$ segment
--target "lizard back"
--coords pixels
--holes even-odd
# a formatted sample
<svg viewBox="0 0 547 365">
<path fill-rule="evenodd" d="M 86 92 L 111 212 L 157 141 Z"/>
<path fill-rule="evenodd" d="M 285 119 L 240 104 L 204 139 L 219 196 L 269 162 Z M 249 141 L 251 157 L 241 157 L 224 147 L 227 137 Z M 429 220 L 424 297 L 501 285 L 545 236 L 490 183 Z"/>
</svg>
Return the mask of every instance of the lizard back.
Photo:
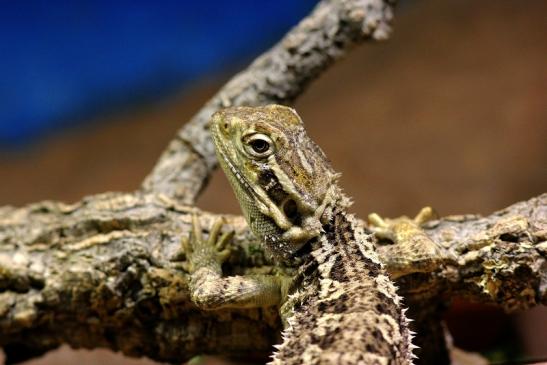
<svg viewBox="0 0 547 365">
<path fill-rule="evenodd" d="M 313 245 L 301 269 L 298 287 L 290 296 L 286 305 L 291 306 L 290 314 L 286 321 L 288 325 L 283 334 L 284 341 L 275 354 L 271 364 L 411 364 L 412 354 L 411 335 L 408 329 L 408 321 L 400 309 L 401 299 L 396 293 L 395 288 L 387 276 L 374 251 L 372 235 L 367 235 L 354 217 L 336 208 L 329 221 L 324 227 L 324 232 Z"/>
</svg>

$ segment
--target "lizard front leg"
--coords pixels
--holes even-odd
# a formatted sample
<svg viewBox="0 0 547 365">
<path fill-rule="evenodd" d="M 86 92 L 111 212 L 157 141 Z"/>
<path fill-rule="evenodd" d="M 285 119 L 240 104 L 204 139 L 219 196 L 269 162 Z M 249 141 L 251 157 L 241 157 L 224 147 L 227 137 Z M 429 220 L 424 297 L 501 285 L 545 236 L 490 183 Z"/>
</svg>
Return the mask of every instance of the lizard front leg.
<svg viewBox="0 0 547 365">
<path fill-rule="evenodd" d="M 222 277 L 222 264 L 229 256 L 230 252 L 225 246 L 233 236 L 233 232 L 228 232 L 220 235 L 223 223 L 222 219 L 217 220 L 211 229 L 207 241 L 203 238 L 201 225 L 196 215 L 192 216 L 192 231 L 189 238 L 183 238 L 182 245 L 187 257 L 187 269 L 189 273 L 189 288 L 192 301 L 200 308 L 206 310 L 212 310 L 226 308 L 247 308 L 271 306 L 280 304 L 285 296 L 290 281 L 288 277 L 269 275 L 255 275 Z"/>
<path fill-rule="evenodd" d="M 381 245 L 377 246 L 377 250 L 388 271 L 393 279 L 416 272 L 432 272 L 440 268 L 447 258 L 443 252 L 444 250 L 437 243 L 433 241 L 421 227 L 421 225 L 431 220 L 436 218 L 436 214 L 431 207 L 424 207 L 420 211 L 413 219 L 405 216 L 392 219 L 384 218 L 375 213 L 368 215 L 369 225 L 369 229 L 375 233 L 378 238 L 390 240 L 394 243 L 390 245 Z"/>
</svg>

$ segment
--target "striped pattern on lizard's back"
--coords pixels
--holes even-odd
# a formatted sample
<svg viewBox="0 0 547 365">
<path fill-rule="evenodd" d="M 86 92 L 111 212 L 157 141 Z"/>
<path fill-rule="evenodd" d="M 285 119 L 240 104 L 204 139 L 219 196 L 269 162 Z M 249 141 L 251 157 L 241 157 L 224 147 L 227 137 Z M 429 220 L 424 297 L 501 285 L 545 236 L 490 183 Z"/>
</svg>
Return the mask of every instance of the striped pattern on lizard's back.
<svg viewBox="0 0 547 365">
<path fill-rule="evenodd" d="M 296 291 L 290 295 L 287 305 L 292 306 L 286 321 L 288 325 L 283 334 L 284 340 L 274 355 L 272 364 L 372 364 L 411 364 L 412 355 L 411 334 L 408 328 L 408 321 L 400 309 L 401 301 L 374 251 L 371 234 L 367 236 L 354 217 L 338 209 L 334 209 L 331 219 L 324 227 L 325 233 L 312 245 L 312 249 L 301 269 L 301 280 Z"/>
</svg>

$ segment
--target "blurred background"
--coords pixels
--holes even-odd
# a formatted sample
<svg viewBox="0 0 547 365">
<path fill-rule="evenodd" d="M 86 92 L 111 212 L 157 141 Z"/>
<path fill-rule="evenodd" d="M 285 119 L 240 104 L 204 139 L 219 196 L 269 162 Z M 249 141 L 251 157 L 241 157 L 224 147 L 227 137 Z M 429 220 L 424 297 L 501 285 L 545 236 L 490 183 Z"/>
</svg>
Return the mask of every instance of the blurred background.
<svg viewBox="0 0 547 365">
<path fill-rule="evenodd" d="M 374 210 L 384 216 L 413 215 L 424 205 L 433 205 L 441 215 L 464 213 L 488 213 L 547 191 L 547 29 L 545 1 L 490 0 L 479 2 L 467 0 L 408 0 L 398 6 L 394 35 L 387 43 L 362 45 L 320 78 L 296 104 L 308 130 L 343 175 L 342 184 L 355 201 L 354 211 L 362 217 Z M 83 196 L 106 191 L 129 191 L 137 188 L 173 135 L 227 79 L 270 46 L 314 6 L 315 0 L 260 2 L 250 0 L 194 2 L 153 2 L 115 1 L 50 2 L 30 1 L 0 3 L 0 205 L 22 205 L 46 199 L 74 202 Z M 507 315 L 497 309 L 456 300 L 446 318 L 458 346 L 483 353 L 498 363 L 547 358 L 547 310 L 540 307 L 524 313 Z M 77 351 L 64 348 L 25 364 L 154 364 L 148 360 L 128 359 L 105 350 Z M 239 213 L 239 208 L 224 177 L 218 171 L 199 202 L 199 207 L 218 212 Z"/>
</svg>

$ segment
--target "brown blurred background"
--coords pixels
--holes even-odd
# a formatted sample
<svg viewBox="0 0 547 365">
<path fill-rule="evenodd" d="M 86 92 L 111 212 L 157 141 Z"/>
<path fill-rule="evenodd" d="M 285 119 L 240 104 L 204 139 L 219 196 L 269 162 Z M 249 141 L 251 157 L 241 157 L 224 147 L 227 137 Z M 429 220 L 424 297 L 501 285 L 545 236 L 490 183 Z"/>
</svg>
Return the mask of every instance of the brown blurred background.
<svg viewBox="0 0 547 365">
<path fill-rule="evenodd" d="M 388 216 L 413 215 L 424 205 L 433 205 L 441 215 L 463 213 L 488 213 L 547 191 L 547 181 L 547 1 L 492 0 L 480 2 L 452 0 L 442 2 L 426 0 L 401 4 L 392 38 L 388 43 L 361 46 L 316 82 L 296 104 L 309 132 L 343 174 L 342 185 L 355 200 L 354 211 L 362 217 L 372 211 Z M 22 205 L 44 199 L 75 201 L 86 195 L 108 191 L 128 191 L 137 188 L 175 132 L 231 75 L 202 82 L 160 102 L 109 115 L 100 123 L 89 123 L 54 136 L 26 150 L 0 154 L 0 204 Z M 496 360 L 509 357 L 547 358 L 547 310 L 543 308 L 509 316 L 496 309 L 459 302 L 454 304 L 447 318 L 457 344 L 469 350 L 486 352 Z M 104 350 L 89 352 L 64 349 L 25 364 L 153 364 L 147 360 L 127 359 Z M 239 208 L 222 174 L 218 171 L 199 202 L 199 207 L 216 212 L 239 213 Z"/>
</svg>

